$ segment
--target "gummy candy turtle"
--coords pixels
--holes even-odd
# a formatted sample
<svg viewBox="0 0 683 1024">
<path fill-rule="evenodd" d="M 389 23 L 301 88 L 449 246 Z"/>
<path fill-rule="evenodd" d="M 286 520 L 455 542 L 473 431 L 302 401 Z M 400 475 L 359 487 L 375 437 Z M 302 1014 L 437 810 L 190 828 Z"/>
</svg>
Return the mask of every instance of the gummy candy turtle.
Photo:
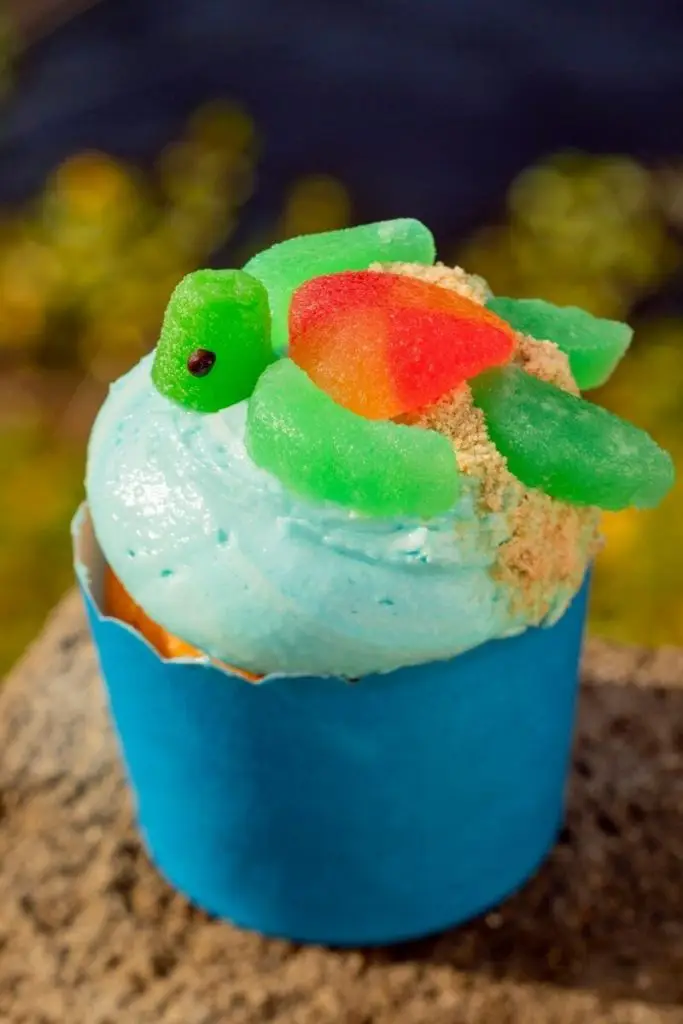
<svg viewBox="0 0 683 1024">
<path fill-rule="evenodd" d="M 152 369 L 153 383 L 162 394 L 201 415 L 214 414 L 237 402 L 248 401 L 246 444 L 252 461 L 309 500 L 334 502 L 367 516 L 433 517 L 452 509 L 460 493 L 456 455 L 450 440 L 436 431 L 395 422 L 467 384 L 484 416 L 490 437 L 520 482 L 565 502 L 613 510 L 657 505 L 672 485 L 675 473 L 670 457 L 646 433 L 587 400 L 529 375 L 513 362 L 519 333 L 552 342 L 567 354 L 577 386 L 585 390 L 605 381 L 624 354 L 632 337 L 628 326 L 535 300 L 490 298 L 485 306 L 431 282 L 371 268 L 377 263 L 405 262 L 431 265 L 435 257 L 433 237 L 419 221 L 399 220 L 293 239 L 258 254 L 242 270 L 198 271 L 183 278 L 169 301 Z"/>
</svg>

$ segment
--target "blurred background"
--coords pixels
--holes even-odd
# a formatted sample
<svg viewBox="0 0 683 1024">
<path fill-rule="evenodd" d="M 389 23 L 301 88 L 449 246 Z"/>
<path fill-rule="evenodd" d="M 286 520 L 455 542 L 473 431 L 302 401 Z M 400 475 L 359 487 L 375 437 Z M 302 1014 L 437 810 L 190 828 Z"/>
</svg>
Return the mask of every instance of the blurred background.
<svg viewBox="0 0 683 1024">
<path fill-rule="evenodd" d="M 81 495 L 87 430 L 109 383 L 154 344 L 168 294 L 182 275 L 199 265 L 237 265 L 276 238 L 409 214 L 425 220 L 437 234 L 441 257 L 485 276 L 495 292 L 581 305 L 599 315 L 632 321 L 637 331 L 631 355 L 595 399 L 650 430 L 683 466 L 683 5 L 676 0 L 553 0 L 223 0 L 6 0 L 0 8 L 0 86 L 3 106 L 0 167 L 0 677 L 36 633 L 46 613 L 72 581 L 67 524 Z M 630 642 L 683 644 L 683 482 L 658 511 L 605 517 L 608 545 L 600 560 L 592 606 L 593 632 Z"/>
</svg>

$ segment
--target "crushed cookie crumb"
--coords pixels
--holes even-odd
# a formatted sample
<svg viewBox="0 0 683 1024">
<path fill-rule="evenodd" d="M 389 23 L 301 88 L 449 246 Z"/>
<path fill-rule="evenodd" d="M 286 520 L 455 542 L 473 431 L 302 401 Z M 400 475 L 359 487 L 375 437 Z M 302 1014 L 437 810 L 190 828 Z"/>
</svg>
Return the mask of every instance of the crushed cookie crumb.
<svg viewBox="0 0 683 1024">
<path fill-rule="evenodd" d="M 576 395 L 580 393 L 570 369 L 568 357 L 552 341 L 540 341 L 524 335 L 517 334 L 518 341 L 514 361 L 529 374 L 547 382 L 551 383 L 564 390 Z"/>
<path fill-rule="evenodd" d="M 566 594 L 579 590 L 588 563 L 596 555 L 600 545 L 599 536 L 600 513 L 598 509 L 573 506 L 553 499 L 538 490 L 525 490 L 511 517 L 511 536 L 499 549 L 493 577 L 510 586 L 512 612 L 523 614 L 534 623 L 540 623 L 553 612 L 559 589 Z"/>
<path fill-rule="evenodd" d="M 600 543 L 599 527 L 600 513 L 596 508 L 574 506 L 554 499 L 537 490 L 525 488 L 508 470 L 506 460 L 489 439 L 483 415 L 473 403 L 470 388 L 465 385 L 422 412 L 411 421 L 416 425 L 435 430 L 447 436 L 453 444 L 461 473 L 478 480 L 481 514 L 508 512 L 508 538 L 500 545 L 492 572 L 494 577 L 509 588 L 511 612 L 524 617 L 529 623 L 540 624 L 553 610 L 559 593 L 569 594 L 578 590 L 588 564 L 597 553 Z"/>
<path fill-rule="evenodd" d="M 579 588 L 587 567 L 601 546 L 599 526 L 601 513 L 597 508 L 575 506 L 554 499 L 537 490 L 527 488 L 509 472 L 506 460 L 489 438 L 483 414 L 473 403 L 470 387 L 463 385 L 434 404 L 402 420 L 444 434 L 453 443 L 460 472 L 478 482 L 481 514 L 507 513 L 508 535 L 499 546 L 491 574 L 508 588 L 511 612 L 531 624 L 538 624 L 555 612 L 559 595 L 569 596 Z M 579 393 L 566 356 L 555 344 L 518 334 L 514 361 L 528 373 L 574 394 Z M 482 287 L 459 268 L 427 267 L 408 264 L 376 265 L 372 269 L 408 274 L 450 288 L 480 303 L 487 299 Z"/>
<path fill-rule="evenodd" d="M 395 263 L 375 263 L 370 266 L 370 270 L 387 272 L 411 277 L 435 284 L 453 291 L 481 305 L 485 303 L 489 295 L 488 287 L 481 277 L 470 275 L 460 267 L 449 267 L 441 263 L 433 265 L 425 265 L 397 262 Z"/>
<path fill-rule="evenodd" d="M 438 431 L 450 439 L 453 444 L 459 469 L 464 474 L 478 479 L 480 484 L 480 502 L 484 513 L 502 511 L 513 492 L 522 487 L 509 472 L 506 460 L 489 439 L 483 414 L 473 403 L 471 391 L 468 385 L 464 385 L 447 395 L 412 419 L 414 425 Z"/>
</svg>

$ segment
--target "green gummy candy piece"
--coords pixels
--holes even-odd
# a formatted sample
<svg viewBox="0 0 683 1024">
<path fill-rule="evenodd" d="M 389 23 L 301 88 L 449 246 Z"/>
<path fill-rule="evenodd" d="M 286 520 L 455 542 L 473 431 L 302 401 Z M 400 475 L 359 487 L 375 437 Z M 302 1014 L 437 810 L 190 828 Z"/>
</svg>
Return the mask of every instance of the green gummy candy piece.
<svg viewBox="0 0 683 1024">
<path fill-rule="evenodd" d="M 631 506 L 646 508 L 657 505 L 673 485 L 675 473 L 671 457 L 644 431 L 585 399 L 572 395 L 513 366 L 483 374 L 471 381 L 475 404 L 483 411 L 490 438 L 507 460 L 509 471 L 528 487 L 539 489 L 554 498 L 578 505 L 592 505 L 615 511 Z"/>
<path fill-rule="evenodd" d="M 435 243 L 430 230 L 417 219 L 403 218 L 322 233 L 296 237 L 275 245 L 253 257 L 244 267 L 247 272 L 262 281 L 268 292 L 272 317 L 272 341 L 274 350 L 279 353 L 286 349 L 288 337 L 288 316 L 292 293 L 304 282 L 313 278 L 342 271 L 367 269 L 373 262 L 409 262 L 430 265 L 435 261 Z"/>
<path fill-rule="evenodd" d="M 367 420 L 338 405 L 312 382 L 305 372 L 288 359 L 282 359 L 269 368 L 260 379 L 249 402 L 246 437 L 248 452 L 255 463 L 275 475 L 292 491 L 314 501 L 327 500 L 372 516 L 408 516 L 429 517 L 447 511 L 455 503 L 459 490 L 458 470 L 452 445 L 445 436 L 429 430 L 382 421 Z"/>
<path fill-rule="evenodd" d="M 495 297 L 487 301 L 487 307 L 509 323 L 515 330 L 538 340 L 551 340 L 568 356 L 573 376 L 579 388 L 585 390 L 595 388 L 605 383 L 629 347 L 634 331 L 625 323 L 596 317 L 575 306 L 560 307 L 539 299 L 516 299 L 504 297 Z"/>
<path fill-rule="evenodd" d="M 250 395 L 261 373 L 274 359 L 270 338 L 270 316 L 266 291 L 261 283 L 241 270 L 198 270 L 183 278 L 172 293 L 165 314 L 152 368 L 152 381 L 162 394 L 188 408 L 205 413 L 214 412 L 241 401 Z"/>
</svg>

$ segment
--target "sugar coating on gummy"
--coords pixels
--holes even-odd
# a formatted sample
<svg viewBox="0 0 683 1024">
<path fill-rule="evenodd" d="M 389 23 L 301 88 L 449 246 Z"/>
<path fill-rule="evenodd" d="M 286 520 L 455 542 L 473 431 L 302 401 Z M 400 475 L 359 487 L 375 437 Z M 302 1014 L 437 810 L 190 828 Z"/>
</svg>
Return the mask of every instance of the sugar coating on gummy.
<svg viewBox="0 0 683 1024">
<path fill-rule="evenodd" d="M 284 485 L 303 497 L 316 501 L 327 500 L 371 516 L 431 517 L 447 511 L 456 501 L 459 490 L 458 471 L 453 447 L 447 438 L 433 431 L 386 422 L 371 422 L 339 406 L 313 383 L 308 376 L 288 358 L 271 365 L 259 380 L 248 406 L 246 441 L 248 453 L 256 464 L 277 476 Z"/>
<path fill-rule="evenodd" d="M 425 407 L 487 368 L 508 362 L 513 353 L 517 337 L 509 325 L 483 306 L 451 290 L 423 280 L 385 272 L 361 271 L 322 276 L 305 283 L 294 293 L 290 313 L 290 358 L 305 370 L 316 384 L 343 406 L 370 419 L 388 419 Z"/>
<path fill-rule="evenodd" d="M 363 270 L 375 262 L 405 262 L 430 265 L 435 261 L 435 243 L 430 230 L 417 219 L 403 218 L 322 233 L 296 237 L 277 244 L 253 257 L 245 266 L 246 271 L 261 281 L 267 289 L 272 317 L 272 341 L 275 351 L 280 353 L 286 349 L 288 338 L 288 318 L 291 298 L 296 288 L 311 278 L 347 270 Z"/>
<path fill-rule="evenodd" d="M 199 270 L 184 277 L 174 291 L 167 306 L 152 368 L 152 380 L 160 392 L 177 403 L 199 412 L 215 412 L 245 399 L 250 395 L 259 376 L 274 358 L 270 340 L 270 316 L 266 291 L 259 281 L 240 270 Z"/>
<path fill-rule="evenodd" d="M 577 307 L 560 307 L 539 299 L 516 299 L 504 297 L 493 297 L 487 301 L 487 307 L 504 319 L 517 331 L 538 340 L 551 340 L 567 355 L 575 381 L 581 390 L 596 388 L 606 382 L 628 349 L 633 336 L 633 329 L 625 323 L 596 317 Z"/>
<path fill-rule="evenodd" d="M 591 505 L 614 511 L 630 507 L 649 508 L 658 504 L 673 485 L 675 472 L 671 458 L 646 432 L 592 403 L 568 393 L 513 366 L 487 372 L 471 382 L 475 404 L 483 411 L 491 440 L 505 457 L 511 472 L 527 487 L 539 489 L 554 498 L 579 505 Z"/>
</svg>

